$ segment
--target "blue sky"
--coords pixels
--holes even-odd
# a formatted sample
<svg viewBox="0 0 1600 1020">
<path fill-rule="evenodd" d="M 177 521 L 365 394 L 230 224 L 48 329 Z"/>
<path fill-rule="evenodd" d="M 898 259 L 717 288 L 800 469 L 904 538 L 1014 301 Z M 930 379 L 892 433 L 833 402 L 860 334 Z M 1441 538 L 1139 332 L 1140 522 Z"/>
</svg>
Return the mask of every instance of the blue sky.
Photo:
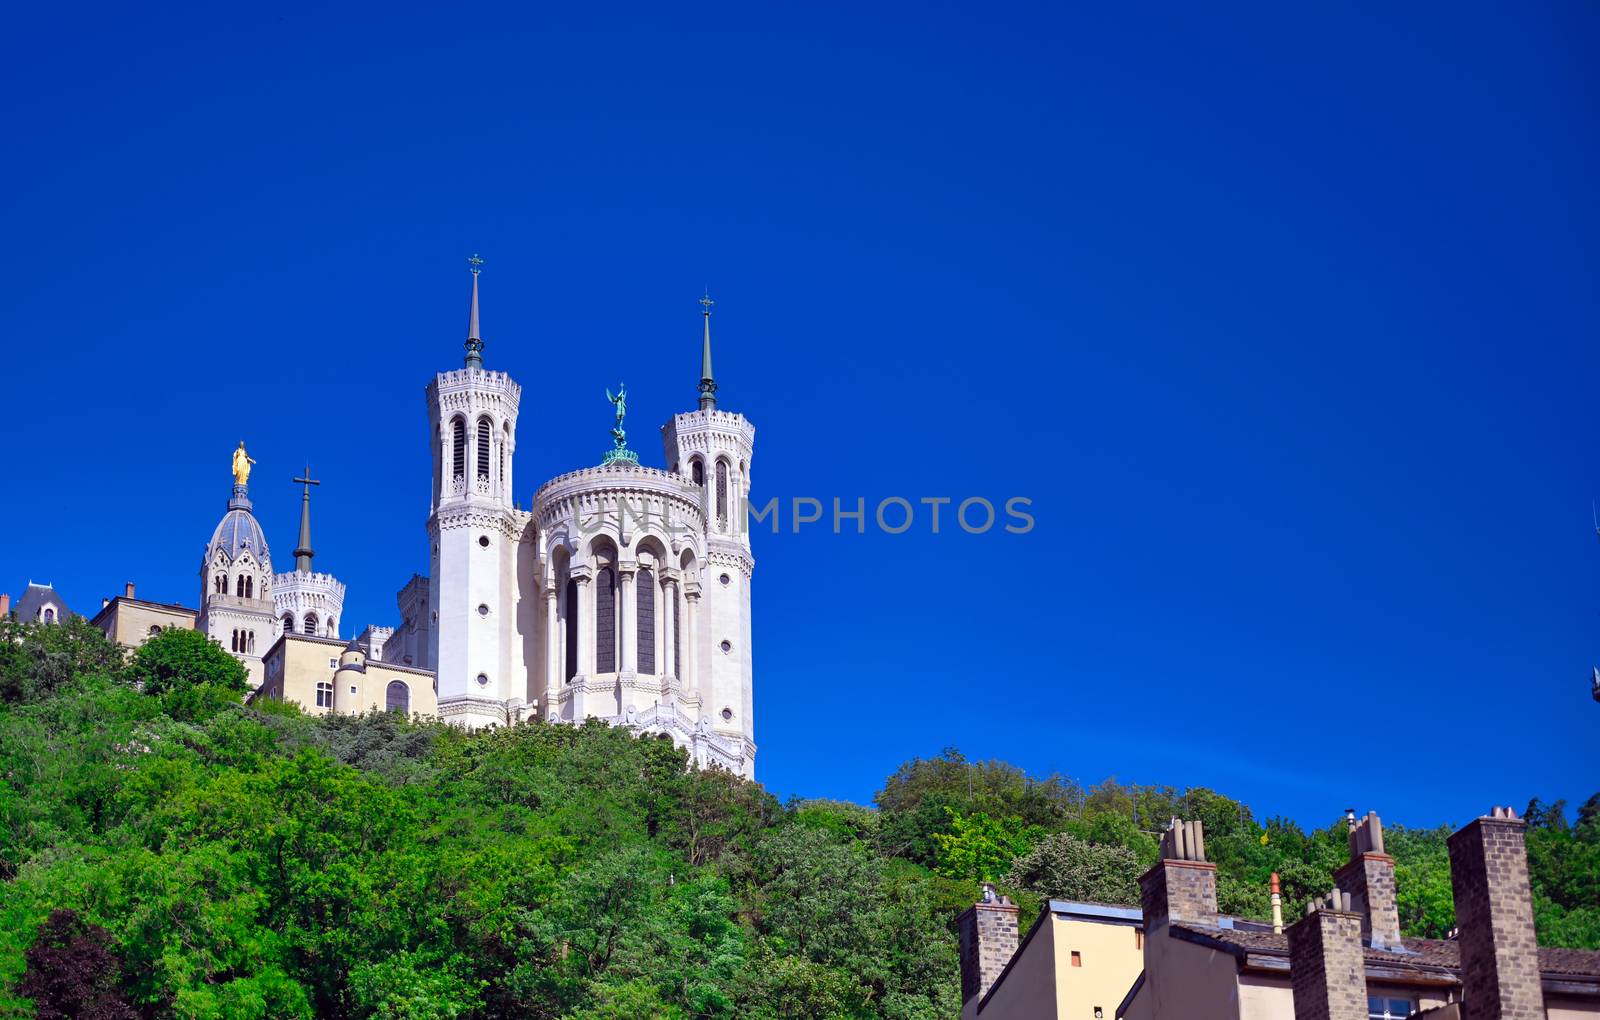
<svg viewBox="0 0 1600 1020">
<path fill-rule="evenodd" d="M 1088 9 L 955 5 L 478 5 L 455 7 L 26 6 L 10 12 L 0 76 L 9 103 L 0 169 L 0 330 L 6 353 L 0 589 L 48 580 L 86 612 L 131 579 L 145 597 L 196 603 L 200 552 L 229 496 L 228 451 L 243 437 L 259 462 L 251 491 L 280 563 L 290 562 L 303 463 L 326 483 L 314 496 L 317 562 L 349 583 L 346 624 L 395 623 L 394 591 L 425 563 L 428 462 L 423 385 L 461 358 L 470 252 L 482 252 L 486 361 L 524 384 L 516 473 L 524 506 L 540 480 L 596 461 L 609 440 L 605 387 L 626 379 L 635 444 L 659 466 L 655 426 L 694 402 L 701 288 L 712 288 L 722 403 L 756 422 L 755 495 L 765 498 L 1028 497 L 1032 532 L 839 535 L 822 526 L 756 537 L 757 771 L 775 793 L 866 799 L 902 760 L 953 745 L 1045 773 L 1215 787 L 1270 813 L 1322 824 L 1347 805 L 1412 824 L 1456 823 L 1495 804 L 1589 795 L 1600 783 L 1587 671 L 1600 657 L 1600 555 L 1589 513 L 1600 487 L 1596 434 L 1595 8 L 1577 4 Z"/>
</svg>

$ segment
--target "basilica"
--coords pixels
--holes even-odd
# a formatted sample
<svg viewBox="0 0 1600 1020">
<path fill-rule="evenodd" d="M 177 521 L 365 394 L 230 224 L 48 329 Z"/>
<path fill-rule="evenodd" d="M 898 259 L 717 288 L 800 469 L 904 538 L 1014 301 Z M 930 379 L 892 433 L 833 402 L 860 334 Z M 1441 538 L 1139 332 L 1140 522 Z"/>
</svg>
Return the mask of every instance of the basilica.
<svg viewBox="0 0 1600 1020">
<path fill-rule="evenodd" d="M 538 486 L 523 510 L 513 480 L 521 387 L 509 374 L 487 367 L 479 325 L 479 264 L 474 259 L 468 333 L 462 366 L 436 374 L 424 390 L 433 481 L 426 529 L 430 574 L 412 576 L 398 591 L 396 622 L 370 625 L 344 640 L 344 582 L 313 567 L 310 472 L 293 480 L 304 487 L 293 569 L 278 573 L 249 496 L 250 457 L 242 441 L 234 453 L 232 494 L 199 564 L 199 609 L 137 600 L 132 589 L 106 602 L 93 621 L 117 641 L 132 647 L 166 626 L 198 627 L 238 657 L 249 672 L 254 698 L 292 699 L 314 714 L 388 709 L 430 715 L 471 728 L 596 719 L 673 739 L 697 762 L 752 777 L 754 756 L 750 583 L 754 565 L 746 518 L 754 428 L 742 414 L 719 409 L 712 363 L 709 298 L 703 304 L 698 405 L 662 425 L 666 470 L 642 466 L 625 441 L 626 392 L 618 391 L 613 445 L 600 464 L 561 473 Z"/>
</svg>

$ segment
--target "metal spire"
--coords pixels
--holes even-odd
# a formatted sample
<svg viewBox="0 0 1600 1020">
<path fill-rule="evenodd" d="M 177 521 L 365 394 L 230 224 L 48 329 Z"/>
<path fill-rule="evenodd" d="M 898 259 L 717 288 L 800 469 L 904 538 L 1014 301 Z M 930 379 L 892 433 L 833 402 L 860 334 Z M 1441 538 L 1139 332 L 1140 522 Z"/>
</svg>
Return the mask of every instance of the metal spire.
<svg viewBox="0 0 1600 1020">
<path fill-rule="evenodd" d="M 311 479 L 308 465 L 303 476 L 294 478 L 293 482 L 304 486 L 298 546 L 294 551 L 297 573 L 311 573 L 314 550 L 311 545 L 311 537 L 309 499 L 309 490 L 311 485 L 320 485 L 320 481 Z"/>
<path fill-rule="evenodd" d="M 701 410 L 715 409 L 716 403 L 715 395 L 717 388 L 713 372 L 710 327 L 709 322 L 713 301 L 707 292 L 699 302 L 703 307 L 704 327 L 702 357 L 702 373 L 698 388 L 700 395 L 699 402 Z"/>
<path fill-rule="evenodd" d="M 472 277 L 472 290 L 469 323 L 469 336 L 464 346 L 466 350 L 465 366 L 469 368 L 481 368 L 483 344 L 480 334 L 478 277 L 484 260 L 475 252 L 468 260 Z"/>
</svg>

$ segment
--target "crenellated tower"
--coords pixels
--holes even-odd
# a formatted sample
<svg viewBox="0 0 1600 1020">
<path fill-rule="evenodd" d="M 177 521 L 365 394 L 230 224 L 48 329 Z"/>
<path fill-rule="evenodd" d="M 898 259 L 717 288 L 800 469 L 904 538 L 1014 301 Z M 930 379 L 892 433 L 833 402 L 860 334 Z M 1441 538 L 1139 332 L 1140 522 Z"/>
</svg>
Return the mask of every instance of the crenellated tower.
<svg viewBox="0 0 1600 1020">
<path fill-rule="evenodd" d="M 662 428 L 666 460 L 672 471 L 685 477 L 698 489 L 703 510 L 704 558 L 694 598 L 701 602 L 695 657 L 700 666 L 700 713 L 720 735 L 740 738 L 754 754 L 751 589 L 754 559 L 750 543 L 747 508 L 755 428 L 742 414 L 719 409 L 712 359 L 710 321 L 713 302 L 708 296 L 701 298 L 703 326 L 698 410 L 677 414 Z"/>
<path fill-rule="evenodd" d="M 479 274 L 482 261 L 475 256 L 471 261 L 472 290 L 463 368 L 438 374 L 426 389 L 433 467 L 432 501 L 427 526 L 430 543 L 430 584 L 428 598 L 429 664 L 436 670 L 439 710 L 442 718 L 468 726 L 499 725 L 527 702 L 530 684 L 527 665 L 534 660 L 532 600 L 524 607 L 519 598 L 523 573 L 532 584 L 534 546 L 524 541 L 530 516 L 513 505 L 512 466 L 521 388 L 507 373 L 485 370 L 479 324 Z"/>
<path fill-rule="evenodd" d="M 300 525 L 297 545 L 294 551 L 295 570 L 275 575 L 272 594 L 282 631 L 331 638 L 339 638 L 339 623 L 342 618 L 346 587 L 333 574 L 313 570 L 314 551 L 311 541 L 310 486 L 322 484 L 311 478 L 308 465 L 306 473 L 293 479 L 294 483 L 303 485 Z"/>
</svg>

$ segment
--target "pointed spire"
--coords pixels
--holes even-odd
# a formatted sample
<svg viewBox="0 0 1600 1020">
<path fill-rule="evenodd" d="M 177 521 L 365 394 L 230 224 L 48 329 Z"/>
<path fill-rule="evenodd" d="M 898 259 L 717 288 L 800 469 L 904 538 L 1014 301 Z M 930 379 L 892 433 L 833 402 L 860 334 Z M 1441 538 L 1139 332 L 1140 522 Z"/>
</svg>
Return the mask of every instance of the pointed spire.
<svg viewBox="0 0 1600 1020">
<path fill-rule="evenodd" d="M 698 387 L 700 395 L 699 402 L 701 410 L 715 409 L 716 403 L 715 393 L 718 388 L 714 378 L 712 363 L 711 336 L 709 323 L 713 302 L 708 292 L 699 300 L 703 307 L 703 315 L 704 323 L 701 378 Z"/>
<path fill-rule="evenodd" d="M 465 366 L 469 368 L 481 368 L 483 344 L 480 334 L 479 315 L 479 299 L 478 278 L 483 261 L 475 252 L 468 260 L 472 277 L 472 290 L 469 323 L 469 336 L 464 346 L 466 350 Z"/>
<path fill-rule="evenodd" d="M 311 545 L 309 498 L 310 485 L 320 485 L 320 481 L 311 479 L 308 465 L 303 476 L 294 478 L 292 482 L 304 485 L 300 528 L 297 548 L 294 551 L 297 573 L 312 573 L 312 560 L 314 556 L 314 550 Z"/>
</svg>

